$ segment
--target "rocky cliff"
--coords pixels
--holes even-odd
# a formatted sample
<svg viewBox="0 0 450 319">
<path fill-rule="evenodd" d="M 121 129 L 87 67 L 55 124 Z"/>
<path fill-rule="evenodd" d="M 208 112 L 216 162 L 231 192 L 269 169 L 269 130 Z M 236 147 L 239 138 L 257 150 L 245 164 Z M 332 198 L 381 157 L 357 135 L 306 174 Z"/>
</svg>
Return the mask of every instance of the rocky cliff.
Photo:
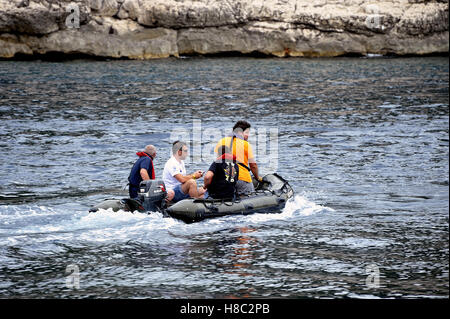
<svg viewBox="0 0 450 319">
<path fill-rule="evenodd" d="M 278 56 L 336 56 L 348 54 L 412 54 L 417 55 L 449 52 L 448 1 L 393 0 L 379 1 L 349 0 L 71 0 L 0 0 L 0 57 L 9 58 L 21 54 L 27 55 L 52 53 L 81 54 L 104 57 L 142 59 L 197 54 L 217 54 L 231 52 L 246 54 L 257 53 Z"/>
</svg>

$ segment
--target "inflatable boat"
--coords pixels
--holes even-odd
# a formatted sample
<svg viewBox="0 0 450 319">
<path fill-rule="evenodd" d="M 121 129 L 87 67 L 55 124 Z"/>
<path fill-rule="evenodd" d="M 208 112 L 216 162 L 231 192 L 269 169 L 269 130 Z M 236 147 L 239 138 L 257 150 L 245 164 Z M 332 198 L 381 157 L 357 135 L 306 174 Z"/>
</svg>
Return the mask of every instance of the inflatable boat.
<svg viewBox="0 0 450 319">
<path fill-rule="evenodd" d="M 157 211 L 161 213 L 166 217 L 173 217 L 184 221 L 188 223 L 200 221 L 205 219 L 233 215 L 247 215 L 257 213 L 280 213 L 284 208 L 287 202 L 294 194 L 293 190 L 287 181 L 275 173 L 264 176 L 261 182 L 254 181 L 255 188 L 255 192 L 251 194 L 238 197 L 234 199 L 184 199 L 172 205 L 167 205 L 165 199 L 167 194 L 165 190 L 164 182 L 160 180 L 149 180 L 141 182 L 137 199 L 123 198 L 125 199 L 108 199 L 92 207 L 89 211 L 96 212 L 100 209 L 111 209 L 114 211 L 126 211 L 153 212 Z"/>
</svg>

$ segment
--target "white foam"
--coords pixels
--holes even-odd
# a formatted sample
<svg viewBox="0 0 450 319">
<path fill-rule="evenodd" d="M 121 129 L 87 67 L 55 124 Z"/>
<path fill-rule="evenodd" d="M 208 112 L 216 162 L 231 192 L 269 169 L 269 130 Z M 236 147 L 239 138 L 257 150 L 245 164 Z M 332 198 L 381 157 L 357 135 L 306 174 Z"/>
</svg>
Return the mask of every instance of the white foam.
<svg viewBox="0 0 450 319">
<path fill-rule="evenodd" d="M 385 56 L 383 54 L 367 53 L 366 56 L 368 58 L 376 58 Z"/>
<path fill-rule="evenodd" d="M 53 240 L 62 241 L 115 242 L 125 242 L 130 240 L 144 242 L 174 243 L 184 241 L 184 237 L 201 234 L 212 233 L 225 229 L 242 225 L 267 223 L 273 221 L 280 221 L 334 211 L 330 208 L 316 204 L 303 196 L 297 195 L 287 202 L 285 208 L 281 213 L 265 214 L 256 214 L 244 216 L 227 216 L 211 219 L 196 223 L 190 224 L 171 218 L 164 218 L 160 213 L 154 212 L 147 214 L 121 211 L 115 212 L 111 209 L 105 210 L 100 209 L 97 213 L 89 213 L 83 210 L 74 211 L 66 207 L 20 206 L 3 207 L 0 216 L 0 235 L 8 239 L 3 243 L 9 245 L 32 243 L 42 243 Z"/>
<path fill-rule="evenodd" d="M 309 200 L 305 197 L 300 195 L 296 195 L 296 196 L 287 202 L 282 214 L 288 213 L 292 213 L 293 215 L 297 214 L 303 216 L 308 216 L 319 213 L 334 212 L 335 210 L 331 208 L 325 206 L 319 205 Z"/>
<path fill-rule="evenodd" d="M 218 230 L 229 227 L 231 225 L 247 224 L 249 223 L 256 224 L 274 221 L 280 221 L 323 213 L 333 212 L 335 211 L 331 208 L 316 204 L 305 197 L 300 195 L 296 195 L 287 202 L 285 207 L 281 213 L 257 214 L 242 216 L 226 216 L 197 223 L 195 227 L 197 231 L 201 232 L 208 228 L 208 231 Z"/>
<path fill-rule="evenodd" d="M 391 243 L 389 241 L 385 240 L 367 238 L 355 237 L 348 237 L 340 239 L 335 239 L 328 237 L 317 238 L 317 242 L 321 243 L 325 243 L 329 245 L 344 246 L 350 248 L 382 248 L 390 245 Z"/>
</svg>

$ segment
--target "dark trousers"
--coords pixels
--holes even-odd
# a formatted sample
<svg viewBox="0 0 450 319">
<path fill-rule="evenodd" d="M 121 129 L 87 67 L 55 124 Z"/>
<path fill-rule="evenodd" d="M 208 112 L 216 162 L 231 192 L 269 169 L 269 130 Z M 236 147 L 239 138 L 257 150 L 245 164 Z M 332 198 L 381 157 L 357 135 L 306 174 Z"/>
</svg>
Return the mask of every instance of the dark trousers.
<svg viewBox="0 0 450 319">
<path fill-rule="evenodd" d="M 130 183 L 129 188 L 129 194 L 130 198 L 132 198 L 133 199 L 138 197 L 138 193 L 139 187 L 137 186 L 131 185 Z"/>
</svg>

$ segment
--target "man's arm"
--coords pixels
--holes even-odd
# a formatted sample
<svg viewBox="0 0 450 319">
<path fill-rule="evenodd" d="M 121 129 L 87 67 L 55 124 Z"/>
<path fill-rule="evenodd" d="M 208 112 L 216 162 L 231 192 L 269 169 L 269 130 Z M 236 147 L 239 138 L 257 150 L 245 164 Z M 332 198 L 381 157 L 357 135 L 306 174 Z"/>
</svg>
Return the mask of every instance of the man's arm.
<svg viewBox="0 0 450 319">
<path fill-rule="evenodd" d="M 209 171 L 205 174 L 204 179 L 204 188 L 206 188 L 206 190 L 211 183 L 214 175 L 215 174 L 211 171 Z"/>
<path fill-rule="evenodd" d="M 250 162 L 249 165 L 250 169 L 254 176 L 259 182 L 261 178 L 259 175 L 258 168 L 258 167 L 256 163 L 257 162 Z"/>
<path fill-rule="evenodd" d="M 152 162 L 149 158 L 145 158 L 143 162 L 141 162 L 140 176 L 141 176 L 142 180 L 149 180 L 151 179 L 149 173 L 150 170 L 151 172 L 153 168 L 152 167 L 153 163 Z"/>
<path fill-rule="evenodd" d="M 140 173 L 142 180 L 150 180 L 150 178 L 148 172 L 145 168 L 141 168 L 140 171 Z"/>
<path fill-rule="evenodd" d="M 202 172 L 200 171 L 196 171 L 196 172 L 190 175 L 187 175 L 185 176 L 181 174 L 178 174 L 174 175 L 174 179 L 175 178 L 180 182 L 183 184 L 184 183 L 191 179 L 195 178 L 196 179 L 200 178 L 202 176 Z"/>
<path fill-rule="evenodd" d="M 248 157 L 249 167 L 255 178 L 259 181 L 261 181 L 261 179 L 259 176 L 258 167 L 256 163 L 256 161 L 253 154 L 252 148 L 250 144 L 248 144 Z"/>
</svg>

